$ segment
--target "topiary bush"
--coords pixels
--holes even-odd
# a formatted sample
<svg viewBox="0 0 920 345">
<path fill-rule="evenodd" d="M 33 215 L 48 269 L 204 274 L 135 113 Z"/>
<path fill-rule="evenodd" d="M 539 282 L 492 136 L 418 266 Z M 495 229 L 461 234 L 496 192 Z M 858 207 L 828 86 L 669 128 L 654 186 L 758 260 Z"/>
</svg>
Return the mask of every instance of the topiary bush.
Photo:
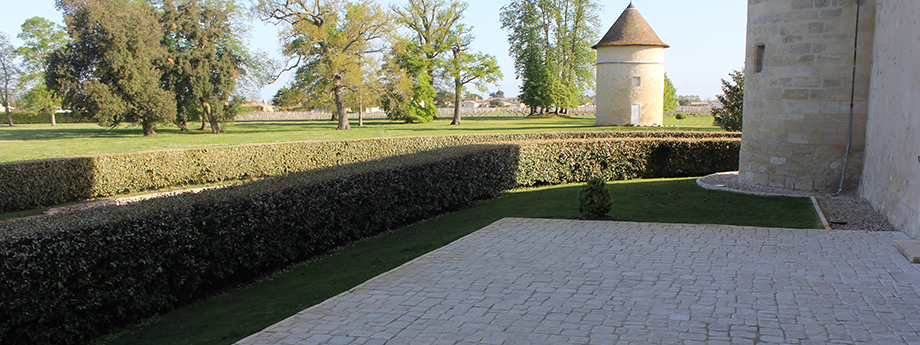
<svg viewBox="0 0 920 345">
<path fill-rule="evenodd" d="M 613 202 L 610 193 L 606 188 L 606 181 L 598 177 L 593 177 L 588 180 L 578 194 L 578 211 L 589 215 L 595 219 L 603 217 L 611 210 Z"/>
</svg>

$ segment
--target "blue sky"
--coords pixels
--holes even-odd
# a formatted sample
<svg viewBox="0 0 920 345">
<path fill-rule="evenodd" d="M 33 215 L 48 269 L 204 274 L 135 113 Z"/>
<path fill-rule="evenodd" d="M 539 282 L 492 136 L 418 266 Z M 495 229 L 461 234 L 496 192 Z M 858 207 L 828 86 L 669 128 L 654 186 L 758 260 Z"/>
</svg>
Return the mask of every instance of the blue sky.
<svg viewBox="0 0 920 345">
<path fill-rule="evenodd" d="M 711 98 L 721 93 L 720 78 L 726 78 L 730 71 L 743 68 L 744 57 L 746 14 L 746 1 L 736 0 L 633 0 L 634 4 L 662 40 L 671 46 L 666 52 L 666 72 L 675 84 L 678 94 L 699 95 L 702 99 Z M 465 14 L 464 23 L 472 25 L 475 38 L 471 48 L 496 56 L 505 78 L 499 82 L 499 88 L 509 95 L 517 95 L 520 83 L 514 76 L 513 61 L 508 55 L 507 33 L 500 28 L 499 10 L 510 1 L 468 0 L 469 7 Z M 35 16 L 39 16 L 62 23 L 61 14 L 55 9 L 53 0 L 16 1 L 2 0 L 6 3 L 0 21 L 0 30 L 11 36 L 13 44 L 17 46 L 22 42 L 14 37 L 20 32 L 20 26 L 25 19 Z M 281 59 L 277 37 L 278 27 L 260 22 L 253 18 L 251 43 L 252 48 L 267 52 L 277 59 Z M 606 31 L 629 4 L 629 0 L 602 0 L 600 37 Z M 280 81 L 264 88 L 261 93 L 262 99 L 268 101 L 278 88 L 284 85 L 288 77 L 282 77 Z M 404 4 L 406 0 L 377 0 L 386 5 L 393 4 L 398 6 Z"/>
</svg>

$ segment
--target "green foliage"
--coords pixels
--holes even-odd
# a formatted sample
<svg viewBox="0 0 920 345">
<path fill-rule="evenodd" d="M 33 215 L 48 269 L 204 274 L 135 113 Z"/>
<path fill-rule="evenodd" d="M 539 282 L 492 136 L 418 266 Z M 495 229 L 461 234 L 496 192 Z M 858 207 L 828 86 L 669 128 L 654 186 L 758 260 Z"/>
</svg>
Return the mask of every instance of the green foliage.
<svg viewBox="0 0 920 345">
<path fill-rule="evenodd" d="M 45 78 L 48 87 L 63 96 L 63 104 L 78 116 L 91 117 L 104 126 L 115 126 L 121 123 L 133 123 L 143 126 L 145 136 L 156 135 L 154 127 L 169 122 L 175 117 L 176 107 L 173 94 L 160 88 L 159 81 L 162 73 L 157 67 L 167 59 L 166 50 L 160 43 L 164 33 L 157 20 L 157 12 L 149 6 L 125 0 L 99 0 L 90 2 L 74 2 L 67 6 L 59 4 L 64 10 L 67 29 L 73 41 L 51 54 Z"/>
<path fill-rule="evenodd" d="M 683 113 L 679 113 L 675 114 L 675 119 L 678 120 L 682 120 L 687 118 L 687 115 Z"/>
<path fill-rule="evenodd" d="M 716 138 L 725 138 L 725 134 L 648 132 L 571 132 L 567 133 L 530 133 L 397 138 L 245 145 L 213 148 L 154 151 L 125 154 L 111 154 L 81 158 L 61 159 L 53 172 L 44 168 L 43 161 L 0 163 L 0 175 L 4 184 L 0 190 L 0 209 L 7 211 L 166 187 L 268 177 L 353 163 L 450 146 L 508 141 L 586 138 L 594 138 L 597 142 L 549 142 L 539 145 L 524 145 L 526 152 L 533 152 L 523 165 L 519 183 L 523 185 L 577 182 L 587 178 L 586 168 L 601 170 L 608 166 L 624 165 L 603 173 L 609 180 L 643 177 L 639 172 L 653 169 L 652 176 L 693 176 L 718 171 L 730 171 L 732 165 L 737 166 L 737 156 L 724 156 L 725 147 L 709 147 Z M 697 138 L 705 144 L 680 144 L 680 149 L 658 148 L 660 141 L 641 142 L 616 138 Z M 572 161 L 576 156 L 566 156 L 571 152 L 589 152 L 584 161 Z M 699 167 L 716 164 L 723 169 L 711 171 Z M 655 166 L 648 166 L 651 156 L 657 157 Z M 637 157 L 621 163 L 622 157 Z M 673 161 L 674 167 L 660 166 Z M 669 157 L 679 153 L 686 157 Z M 542 149 L 559 150 L 553 153 Z M 684 152 L 692 148 L 699 151 Z M 65 194 L 61 190 L 74 190 Z"/>
<path fill-rule="evenodd" d="M 18 92 L 16 84 L 21 75 L 21 68 L 17 58 L 17 53 L 11 44 L 6 33 L 0 31 L 0 107 L 6 113 L 8 125 L 13 127 L 13 121 L 11 115 L 10 103 Z"/>
<path fill-rule="evenodd" d="M 429 74 L 432 60 L 426 58 L 424 53 L 425 48 L 417 43 L 405 40 L 399 40 L 392 48 L 392 56 L 386 67 L 390 75 L 386 83 L 387 96 L 383 101 L 388 118 L 396 120 L 400 120 L 410 123 L 423 123 L 432 121 L 437 112 L 434 102 L 436 91 L 432 84 L 432 80 Z"/>
<path fill-rule="evenodd" d="M 677 91 L 672 82 L 670 78 L 665 73 L 664 80 L 664 96 L 663 111 L 665 112 L 670 111 L 676 109 L 678 105 L 678 101 L 676 97 Z"/>
<path fill-rule="evenodd" d="M 611 210 L 613 202 L 610 193 L 607 189 L 605 180 L 598 177 L 593 177 L 588 180 L 583 188 L 578 192 L 578 211 L 590 215 L 596 219 L 605 216 Z"/>
<path fill-rule="evenodd" d="M 314 170 L 228 187 L 149 200 L 120 206 L 108 206 L 44 217 L 0 223 L 0 310 L 0 343 L 81 343 L 113 327 L 179 306 L 294 262 L 302 261 L 357 239 L 366 237 L 489 197 L 513 187 L 584 181 L 592 175 L 603 179 L 695 175 L 737 168 L 738 137 L 699 133 L 655 133 L 591 132 L 381 139 L 319 143 L 305 142 L 280 153 L 278 146 L 262 145 L 198 151 L 209 158 L 222 157 L 228 169 L 247 161 L 239 154 L 254 149 L 251 159 L 265 159 L 260 167 L 267 169 L 302 161 Z M 146 175 L 156 179 L 180 164 L 153 170 L 153 165 L 181 162 L 182 151 L 27 162 L 41 167 L 31 169 L 85 189 L 99 187 L 86 182 L 107 180 L 135 170 L 126 180 Z M 12 174 L 23 164 L 0 164 L 0 176 L 19 185 L 23 177 Z M 497 145 L 462 145 L 466 143 L 555 138 Z M 204 167 L 203 173 L 213 173 L 211 179 L 225 173 Z M 318 157 L 328 157 L 324 167 L 310 160 Z M 294 152 L 307 152 L 307 158 L 294 159 Z M 381 155 L 393 156 L 401 150 L 410 154 L 381 159 Z M 72 172 L 83 172 L 83 176 L 66 176 Z M 147 154 L 169 154 L 175 157 L 151 156 Z M 41 181 L 38 185 L 51 185 L 53 181 Z"/>
<path fill-rule="evenodd" d="M 514 147 L 492 145 L 446 149 L 302 173 L 217 189 L 149 200 L 121 206 L 106 206 L 58 215 L 0 223 L 0 342 L 7 344 L 84 343 L 107 330 L 184 305 L 236 284 L 245 283 L 282 267 L 320 255 L 352 241 L 390 230 L 496 195 L 511 186 L 515 156 Z"/>
<path fill-rule="evenodd" d="M 594 85 L 596 54 L 590 47 L 595 43 L 600 23 L 598 15 L 599 7 L 597 2 L 590 0 L 515 0 L 503 7 L 500 14 L 502 28 L 508 31 L 508 40 L 511 47 L 509 53 L 515 60 L 515 69 L 517 77 L 522 81 L 521 101 L 531 107 L 531 114 L 540 109 L 541 113 L 552 107 L 561 108 L 569 108 L 578 105 L 579 96 L 590 92 Z"/>
<path fill-rule="evenodd" d="M 693 102 L 697 102 L 701 101 L 700 97 L 697 95 L 682 95 L 677 97 L 677 98 L 679 105 L 684 106 L 690 105 Z"/>
<path fill-rule="evenodd" d="M 52 52 L 65 46 L 70 40 L 63 28 L 56 23 L 41 17 L 33 17 L 26 20 L 21 26 L 21 32 L 17 37 L 23 41 L 23 45 L 17 49 L 17 53 L 21 55 L 26 72 L 25 78 L 28 82 L 36 81 L 44 85 L 44 72 L 47 67 L 47 59 Z"/>
<path fill-rule="evenodd" d="M 362 74 L 363 56 L 376 51 L 375 42 L 392 30 L 391 16 L 372 0 L 328 0 L 310 1 L 260 0 L 254 9 L 264 21 L 285 25 L 282 36 L 284 54 L 297 61 L 286 69 L 297 69 L 294 86 L 307 95 L 334 104 L 336 111 L 334 117 L 339 120 L 338 129 L 345 130 L 351 128 L 346 115 L 345 93 L 363 81 Z"/>
<path fill-rule="evenodd" d="M 465 85 L 474 82 L 479 90 L 487 90 L 486 84 L 493 83 L 502 78 L 501 71 L 494 56 L 477 52 L 478 53 L 469 53 L 465 51 L 469 48 L 465 45 L 458 44 L 451 48 L 453 54 L 451 59 L 446 62 L 445 67 L 445 74 L 453 81 L 454 89 L 454 117 L 451 123 L 453 125 L 459 125 L 461 121 L 460 109 L 461 95 L 465 90 Z M 501 101 L 497 100 L 493 100 L 493 102 L 499 102 L 498 106 L 501 106 Z"/>
<path fill-rule="evenodd" d="M 718 95 L 717 98 L 722 104 L 722 108 L 712 108 L 712 114 L 715 119 L 716 124 L 728 131 L 742 131 L 743 116 L 744 86 L 744 76 L 743 71 L 736 70 L 729 74 L 731 81 L 722 79 L 722 85 L 723 95 Z"/>
<path fill-rule="evenodd" d="M 165 34 L 163 42 L 167 50 L 167 60 L 161 67 L 164 72 L 161 78 L 162 84 L 175 95 L 177 114 L 176 121 L 181 128 L 185 128 L 190 114 L 200 113 L 211 125 L 212 133 L 220 133 L 219 121 L 233 118 L 225 113 L 223 104 L 227 103 L 236 90 L 238 74 L 242 74 L 245 57 L 249 55 L 237 36 L 243 34 L 237 23 L 241 21 L 238 14 L 240 10 L 235 2 L 223 0 L 185 0 L 178 4 L 170 0 L 162 2 L 162 13 L 161 20 Z"/>
</svg>

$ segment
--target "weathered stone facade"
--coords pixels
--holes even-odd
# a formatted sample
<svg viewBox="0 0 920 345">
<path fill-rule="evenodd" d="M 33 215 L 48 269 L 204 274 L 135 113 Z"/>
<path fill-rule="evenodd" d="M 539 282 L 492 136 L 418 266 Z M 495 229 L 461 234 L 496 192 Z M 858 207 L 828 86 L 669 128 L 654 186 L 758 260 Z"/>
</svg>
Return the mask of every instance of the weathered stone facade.
<svg viewBox="0 0 920 345">
<path fill-rule="evenodd" d="M 916 238 L 920 235 L 920 80 L 920 1 L 912 0 L 749 0 L 743 134 L 739 178 L 745 183 L 804 190 L 837 191 L 842 172 L 848 139 L 851 138 L 844 189 L 855 190 L 874 205 L 897 228 Z M 849 126 L 851 94 L 853 98 L 853 124 Z M 854 47 L 856 53 L 855 80 L 853 59 Z"/>
<path fill-rule="evenodd" d="M 743 136 L 739 177 L 746 183 L 801 190 L 837 191 L 846 153 L 852 85 L 854 44 L 856 40 L 857 7 L 855 0 L 750 0 L 748 7 L 748 25 L 745 76 L 745 94 Z M 862 167 L 872 50 L 875 0 L 864 0 L 860 12 L 852 139 L 844 188 L 852 189 L 857 185 Z"/>
<path fill-rule="evenodd" d="M 920 0 L 879 0 L 876 17 L 875 48 L 870 90 L 869 115 L 867 127 L 864 165 L 859 192 L 886 216 L 891 224 L 915 238 L 920 237 Z"/>
</svg>

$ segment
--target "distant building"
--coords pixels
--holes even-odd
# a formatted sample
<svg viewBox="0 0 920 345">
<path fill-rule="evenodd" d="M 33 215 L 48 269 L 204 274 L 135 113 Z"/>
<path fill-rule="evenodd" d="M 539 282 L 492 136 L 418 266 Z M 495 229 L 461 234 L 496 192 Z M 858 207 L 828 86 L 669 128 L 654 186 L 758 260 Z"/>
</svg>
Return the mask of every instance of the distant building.
<svg viewBox="0 0 920 345">
<path fill-rule="evenodd" d="M 597 96 L 596 125 L 600 126 L 633 124 L 638 125 L 661 125 L 663 120 L 664 68 L 665 70 L 664 51 L 669 46 L 662 42 L 631 2 L 601 40 L 593 48 L 597 50 Z"/>
<path fill-rule="evenodd" d="M 249 107 L 254 108 L 254 110 L 265 112 L 274 112 L 274 106 L 271 105 L 263 102 L 250 102 L 248 103 L 244 103 L 240 106 L 245 107 Z"/>
</svg>

